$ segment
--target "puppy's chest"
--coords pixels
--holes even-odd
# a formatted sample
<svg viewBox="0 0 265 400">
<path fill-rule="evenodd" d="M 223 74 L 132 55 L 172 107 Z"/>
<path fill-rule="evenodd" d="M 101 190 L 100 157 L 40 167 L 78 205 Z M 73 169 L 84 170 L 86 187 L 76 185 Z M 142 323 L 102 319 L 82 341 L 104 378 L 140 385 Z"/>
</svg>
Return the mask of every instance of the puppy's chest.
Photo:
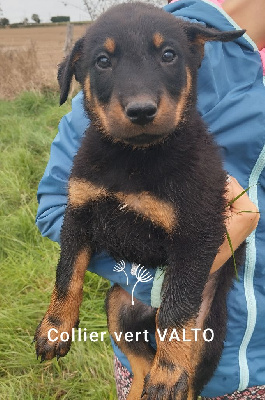
<svg viewBox="0 0 265 400">
<path fill-rule="evenodd" d="M 144 190 L 133 191 L 123 190 L 122 186 L 117 190 L 111 190 L 103 186 L 84 179 L 71 178 L 69 184 L 69 206 L 79 209 L 81 213 L 85 213 L 87 218 L 91 235 L 91 242 L 97 250 L 104 249 L 116 257 L 123 257 L 133 261 L 137 261 L 138 256 L 150 264 L 162 262 L 165 257 L 165 249 L 170 241 L 178 226 L 178 212 L 176 203 L 168 198 L 158 196 L 150 191 Z"/>
</svg>

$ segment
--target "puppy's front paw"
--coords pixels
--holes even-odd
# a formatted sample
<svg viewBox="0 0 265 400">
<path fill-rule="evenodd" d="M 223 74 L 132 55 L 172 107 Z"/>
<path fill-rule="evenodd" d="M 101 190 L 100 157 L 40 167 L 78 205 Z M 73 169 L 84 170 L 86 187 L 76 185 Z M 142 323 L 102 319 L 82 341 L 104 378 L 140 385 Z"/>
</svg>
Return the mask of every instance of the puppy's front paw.
<svg viewBox="0 0 265 400">
<path fill-rule="evenodd" d="M 189 395 L 188 380 L 188 375 L 186 371 L 180 366 L 170 364 L 172 365 L 154 365 L 151 369 L 150 373 L 146 376 L 145 381 L 144 387 L 141 399 L 146 400 L 192 400 L 191 393 Z"/>
<path fill-rule="evenodd" d="M 49 360 L 57 356 L 57 360 L 58 359 L 65 356 L 68 352 L 70 348 L 72 339 L 72 329 L 78 325 L 78 319 L 74 325 L 69 321 L 62 320 L 47 313 L 42 320 L 38 326 L 36 330 L 34 338 L 37 357 L 41 357 L 41 361 Z"/>
</svg>

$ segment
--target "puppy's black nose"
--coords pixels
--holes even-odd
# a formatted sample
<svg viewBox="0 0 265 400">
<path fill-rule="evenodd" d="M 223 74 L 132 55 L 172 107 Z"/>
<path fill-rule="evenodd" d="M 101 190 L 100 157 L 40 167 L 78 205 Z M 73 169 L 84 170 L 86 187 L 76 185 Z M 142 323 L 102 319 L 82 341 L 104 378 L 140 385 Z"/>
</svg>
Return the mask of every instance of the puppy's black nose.
<svg viewBox="0 0 265 400">
<path fill-rule="evenodd" d="M 127 105 L 127 106 L 125 110 L 126 114 L 130 120 L 132 122 L 136 124 L 142 125 L 146 124 L 150 122 L 155 118 L 157 111 L 157 106 L 155 103 L 151 102 L 132 102 Z"/>
</svg>

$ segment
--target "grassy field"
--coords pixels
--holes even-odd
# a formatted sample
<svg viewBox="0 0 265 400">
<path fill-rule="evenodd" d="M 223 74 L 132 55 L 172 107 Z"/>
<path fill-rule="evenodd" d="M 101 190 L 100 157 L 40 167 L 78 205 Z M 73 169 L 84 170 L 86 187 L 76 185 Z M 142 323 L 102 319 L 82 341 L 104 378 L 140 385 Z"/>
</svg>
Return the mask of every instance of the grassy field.
<svg viewBox="0 0 265 400">
<path fill-rule="evenodd" d="M 40 364 L 36 359 L 34 347 L 31 343 L 36 326 L 46 310 L 52 290 L 59 251 L 59 247 L 48 239 L 42 238 L 34 223 L 37 206 L 36 195 L 37 186 L 48 160 L 50 144 L 56 133 L 59 120 L 70 108 L 70 103 L 58 108 L 58 95 L 48 91 L 44 93 L 23 93 L 13 101 L 0 100 L 0 146 L 1 150 L 0 167 L 0 259 L 1 266 L 0 285 L 0 400 L 17 399 L 21 400 L 52 399 L 116 399 L 113 376 L 112 355 L 109 337 L 103 342 L 86 342 L 74 343 L 69 354 L 58 362 L 54 360 Z M 106 319 L 104 309 L 104 298 L 108 283 L 92 274 L 87 274 L 80 320 L 80 327 L 92 331 L 106 331 Z"/>
<path fill-rule="evenodd" d="M 64 46 L 66 35 L 66 25 L 54 26 L 52 25 L 30 28 L 25 27 L 13 29 L 9 28 L 5 29 L 0 29 L 0 99 L 14 99 L 21 91 L 38 90 L 44 85 L 52 88 L 57 87 L 57 65 L 64 59 Z M 73 30 L 73 38 L 74 42 L 83 35 L 87 27 L 86 25 L 74 25 Z"/>
<path fill-rule="evenodd" d="M 44 70 L 51 75 L 55 74 L 52 78 L 56 78 L 56 66 L 61 61 L 64 56 L 63 50 L 65 41 L 67 28 L 66 25 L 55 25 L 51 24 L 50 26 L 30 27 L 26 27 L 11 29 L 0 29 L 0 49 L 13 50 L 17 50 L 30 47 L 33 44 L 36 50 L 39 64 L 39 68 Z M 84 34 L 87 27 L 86 25 L 73 25 L 73 39 L 75 41 Z"/>
</svg>

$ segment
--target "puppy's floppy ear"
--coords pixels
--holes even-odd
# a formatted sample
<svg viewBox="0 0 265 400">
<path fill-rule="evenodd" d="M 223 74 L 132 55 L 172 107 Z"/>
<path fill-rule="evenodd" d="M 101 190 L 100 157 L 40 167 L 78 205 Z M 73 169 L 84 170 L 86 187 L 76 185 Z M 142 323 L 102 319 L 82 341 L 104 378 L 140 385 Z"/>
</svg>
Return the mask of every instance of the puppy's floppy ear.
<svg viewBox="0 0 265 400">
<path fill-rule="evenodd" d="M 232 41 L 242 36 L 246 31 L 244 30 L 222 31 L 217 30 L 212 28 L 208 28 L 200 24 L 194 23 L 186 23 L 184 27 L 188 39 L 193 46 L 200 52 L 203 58 L 204 52 L 204 44 L 208 41 L 220 41 L 225 42 Z"/>
<path fill-rule="evenodd" d="M 60 105 L 62 105 L 67 99 L 73 75 L 75 75 L 75 77 L 78 82 L 80 81 L 78 71 L 78 61 L 82 55 L 84 40 L 84 38 L 80 38 L 75 44 L 70 54 L 64 60 L 59 66 L 58 70 L 58 74 L 57 76 L 60 88 Z"/>
</svg>

